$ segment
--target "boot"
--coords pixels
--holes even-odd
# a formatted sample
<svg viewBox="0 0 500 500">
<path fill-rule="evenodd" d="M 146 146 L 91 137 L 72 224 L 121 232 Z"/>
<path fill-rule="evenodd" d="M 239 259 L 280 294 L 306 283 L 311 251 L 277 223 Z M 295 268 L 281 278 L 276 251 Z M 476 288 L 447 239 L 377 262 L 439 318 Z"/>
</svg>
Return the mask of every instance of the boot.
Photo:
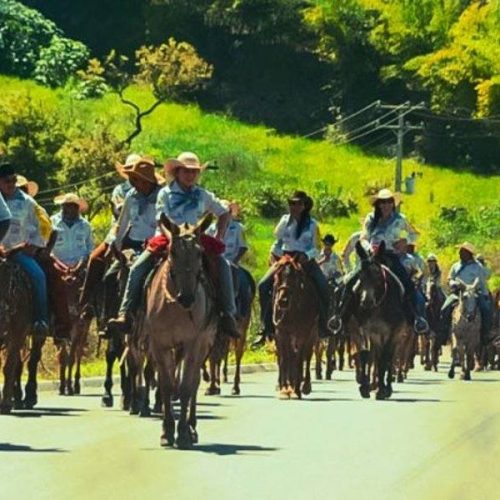
<svg viewBox="0 0 500 500">
<path fill-rule="evenodd" d="M 233 316 L 226 313 L 223 313 L 220 318 L 220 325 L 222 332 L 232 338 L 240 338 L 240 333 L 238 329 L 237 324 Z"/>
</svg>

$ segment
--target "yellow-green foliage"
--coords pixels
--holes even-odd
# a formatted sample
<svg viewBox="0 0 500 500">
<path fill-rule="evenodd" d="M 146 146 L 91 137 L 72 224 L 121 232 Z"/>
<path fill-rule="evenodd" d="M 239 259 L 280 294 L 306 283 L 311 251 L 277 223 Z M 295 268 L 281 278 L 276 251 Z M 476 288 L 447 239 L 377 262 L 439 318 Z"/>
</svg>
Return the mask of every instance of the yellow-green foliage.
<svg viewBox="0 0 500 500">
<path fill-rule="evenodd" d="M 203 182 L 219 191 L 219 177 L 224 177 L 222 188 L 241 196 L 244 207 L 250 207 L 256 183 L 262 178 L 276 186 L 276 190 L 302 188 L 314 192 L 318 180 L 325 181 L 334 193 L 339 186 L 359 204 L 359 213 L 346 218 L 322 221 L 321 232 L 332 231 L 340 238 L 339 250 L 350 234 L 359 228 L 360 221 L 371 208 L 364 193 L 376 186 L 391 184 L 394 177 L 394 160 L 364 155 L 358 148 L 351 146 L 336 146 L 324 141 L 315 141 L 289 136 L 281 136 L 262 126 L 248 126 L 221 115 L 204 113 L 195 105 L 164 104 L 152 115 L 145 119 L 143 132 L 133 144 L 133 151 L 153 155 L 159 162 L 184 150 L 194 150 L 204 160 L 219 160 L 221 167 L 220 172 L 206 171 Z M 408 158 L 404 163 L 404 176 L 417 172 L 416 194 L 404 196 L 402 210 L 421 233 L 419 242 L 422 252 L 435 251 L 442 257 L 445 269 L 456 257 L 456 250 L 451 244 L 436 249 L 431 238 L 432 220 L 439 215 L 441 207 L 466 206 L 472 213 L 481 207 L 497 204 L 500 191 L 500 176 L 481 176 L 466 172 L 420 164 Z M 109 95 L 102 99 L 74 102 L 61 91 L 51 91 L 30 83 L 0 76 L 1 93 L 0 104 L 13 93 L 28 89 L 32 99 L 42 99 L 45 104 L 66 112 L 70 109 L 75 120 L 81 120 L 90 132 L 96 119 L 106 119 L 114 133 L 120 136 L 126 135 L 130 115 L 115 96 Z M 255 212 L 251 212 L 246 218 L 252 253 L 247 260 L 258 278 L 262 275 L 267 263 L 267 256 L 272 240 L 272 229 L 277 221 L 256 217 Z M 482 251 L 491 262 L 500 251 L 499 241 L 479 241 Z M 154 98 L 145 90 L 135 87 L 128 90 L 133 100 L 147 106 Z M 98 218 L 101 230 L 107 219 L 106 213 Z M 251 187 L 247 193 L 245 186 Z"/>
</svg>

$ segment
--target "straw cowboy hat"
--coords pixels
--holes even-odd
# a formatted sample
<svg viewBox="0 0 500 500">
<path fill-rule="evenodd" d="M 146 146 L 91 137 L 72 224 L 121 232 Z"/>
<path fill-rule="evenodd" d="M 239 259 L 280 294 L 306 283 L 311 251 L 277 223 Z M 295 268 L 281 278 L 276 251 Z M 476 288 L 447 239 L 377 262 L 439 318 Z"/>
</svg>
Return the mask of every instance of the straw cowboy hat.
<svg viewBox="0 0 500 500">
<path fill-rule="evenodd" d="M 429 253 L 426 260 L 429 262 L 430 261 L 438 262 L 437 261 L 437 256 L 433 253 Z"/>
<path fill-rule="evenodd" d="M 20 188 L 26 188 L 28 195 L 34 198 L 37 194 L 39 190 L 39 185 L 34 181 L 30 181 L 25 177 L 21 175 L 17 175 L 17 179 L 16 186 Z"/>
<path fill-rule="evenodd" d="M 134 158 L 134 162 L 125 163 L 121 168 L 121 172 L 124 177 L 128 179 L 131 176 L 135 176 L 154 184 L 162 184 L 166 181 L 162 176 L 155 172 L 155 163 L 151 158 L 143 157 L 137 155 L 139 158 Z"/>
<path fill-rule="evenodd" d="M 458 250 L 463 249 L 470 253 L 472 255 L 476 254 L 476 251 L 474 246 L 469 242 L 465 242 L 457 246 Z"/>
<path fill-rule="evenodd" d="M 73 193 L 64 193 L 66 194 L 59 195 L 54 198 L 54 203 L 57 205 L 70 204 L 74 204 L 78 205 L 81 213 L 88 211 L 88 203 L 82 198 L 80 198 L 77 194 Z"/>
<path fill-rule="evenodd" d="M 199 158 L 195 153 L 189 152 L 183 152 L 176 158 L 167 159 L 164 165 L 165 173 L 171 176 L 175 175 L 175 170 L 182 167 L 187 169 L 194 170 L 203 171 L 207 166 L 207 164 L 201 164 Z"/>
<path fill-rule="evenodd" d="M 385 188 L 383 189 L 382 189 L 375 195 L 370 198 L 372 206 L 373 204 L 374 206 L 377 201 L 382 200 L 394 199 L 395 206 L 399 205 L 401 201 L 401 194 L 396 192 L 396 193 L 392 192 L 389 188 Z"/>
</svg>

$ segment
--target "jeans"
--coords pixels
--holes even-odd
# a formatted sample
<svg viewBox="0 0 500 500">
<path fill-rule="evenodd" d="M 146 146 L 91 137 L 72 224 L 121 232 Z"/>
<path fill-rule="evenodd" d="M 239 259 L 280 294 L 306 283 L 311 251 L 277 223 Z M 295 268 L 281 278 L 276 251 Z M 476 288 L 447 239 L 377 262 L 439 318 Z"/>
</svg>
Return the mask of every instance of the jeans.
<svg viewBox="0 0 500 500">
<path fill-rule="evenodd" d="M 48 311 L 48 300 L 46 276 L 39 264 L 38 264 L 34 258 L 22 252 L 18 252 L 13 256 L 13 260 L 25 271 L 29 278 L 33 288 L 34 304 L 34 321 L 40 321 L 49 322 Z"/>
<path fill-rule="evenodd" d="M 124 294 L 119 311 L 119 315 L 125 315 L 128 313 L 135 313 L 140 303 L 141 292 L 143 288 L 145 280 L 149 272 L 153 269 L 155 262 L 154 255 L 149 250 L 145 250 L 140 255 L 133 263 L 130 269 Z"/>
</svg>

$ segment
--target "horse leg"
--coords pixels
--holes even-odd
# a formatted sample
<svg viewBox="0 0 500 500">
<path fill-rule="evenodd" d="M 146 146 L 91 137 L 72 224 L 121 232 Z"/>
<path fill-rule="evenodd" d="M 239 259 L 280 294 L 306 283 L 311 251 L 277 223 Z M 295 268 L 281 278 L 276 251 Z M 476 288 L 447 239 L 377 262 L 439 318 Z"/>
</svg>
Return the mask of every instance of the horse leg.
<svg viewBox="0 0 500 500">
<path fill-rule="evenodd" d="M 315 344 L 314 348 L 315 356 L 315 374 L 316 380 L 322 380 L 323 377 L 322 372 L 322 362 L 323 352 L 324 350 L 323 345 L 321 341 L 317 341 Z"/>
<path fill-rule="evenodd" d="M 304 360 L 302 352 L 303 347 L 291 346 L 290 353 L 290 385 L 291 399 L 301 399 L 302 396 L 301 389 L 302 376 L 304 368 Z"/>
<path fill-rule="evenodd" d="M 305 365 L 305 374 L 304 379 L 301 385 L 301 390 L 304 395 L 309 395 L 312 390 L 311 379 L 310 366 L 313 353 L 313 348 L 308 346 L 305 353 L 306 360 Z"/>
<path fill-rule="evenodd" d="M 45 341 L 45 339 L 33 339 L 33 345 L 28 363 L 28 379 L 25 388 L 25 392 L 24 407 L 27 409 L 31 409 L 38 403 L 37 394 L 37 374 L 38 364 L 41 358 L 41 351 Z"/>
<path fill-rule="evenodd" d="M 452 347 L 451 352 L 451 357 L 450 368 L 448 373 L 448 377 L 452 380 L 455 376 L 455 365 L 456 361 L 457 351 L 456 347 Z"/>
<path fill-rule="evenodd" d="M 74 395 L 75 393 L 73 385 L 73 370 L 75 363 L 76 357 L 76 353 L 78 338 L 75 338 L 71 343 L 69 351 L 68 362 L 68 375 L 66 384 L 67 390 L 67 395 Z"/>
<path fill-rule="evenodd" d="M 161 394 L 161 398 L 163 402 L 163 409 L 162 432 L 160 440 L 160 445 L 165 447 L 174 445 L 175 439 L 175 419 L 172 402 L 172 397 L 174 386 L 174 380 L 175 364 L 171 350 L 164 350 L 161 356 L 157 357 L 158 374 L 159 384 L 158 388 Z"/>
<path fill-rule="evenodd" d="M 279 381 L 279 395 L 280 399 L 289 399 L 290 396 L 288 392 L 288 373 L 287 369 L 288 359 L 288 354 L 287 339 L 282 335 L 276 335 L 276 342 L 278 353 Z"/>
<path fill-rule="evenodd" d="M 225 355 L 224 359 L 223 370 L 222 369 L 223 375 L 223 383 L 228 383 L 228 365 L 229 349 L 228 349 Z M 236 350 L 237 352 L 238 348 L 238 344 L 240 343 L 237 343 L 235 351 Z"/>
<path fill-rule="evenodd" d="M 68 355 L 67 348 L 65 343 L 61 343 L 61 344 L 58 348 L 58 352 L 57 357 L 59 365 L 59 395 L 65 395 L 66 383 L 66 371 L 68 364 Z"/>
<path fill-rule="evenodd" d="M 101 406 L 106 407 L 113 407 L 113 397 L 112 393 L 113 379 L 113 365 L 116 358 L 116 353 L 113 345 L 114 341 L 109 339 L 105 355 L 106 359 L 106 372 L 104 384 L 104 394 L 101 400 Z"/>
<path fill-rule="evenodd" d="M 215 360 L 216 353 L 212 352 L 209 356 L 209 371 L 210 385 L 206 390 L 205 395 L 216 395 L 220 394 L 220 387 L 217 383 L 217 371 L 218 363 L 216 359 Z"/>
<path fill-rule="evenodd" d="M 343 371 L 345 363 L 345 342 L 343 338 L 341 337 L 339 341 L 338 349 L 339 359 L 339 371 Z"/>
<path fill-rule="evenodd" d="M 331 380 L 333 371 L 334 371 L 334 358 L 335 340 L 333 337 L 329 337 L 326 352 L 326 378 L 327 380 Z"/>
<path fill-rule="evenodd" d="M 236 342 L 235 349 L 235 360 L 236 362 L 234 378 L 234 383 L 232 391 L 232 395 L 240 395 L 240 386 L 241 378 L 240 380 L 241 368 L 241 363 L 244 351 L 245 341 L 241 339 Z M 224 367 L 227 374 L 227 354 Z"/>
<path fill-rule="evenodd" d="M 19 357 L 20 347 L 13 339 L 11 339 L 8 345 L 6 358 L 3 370 L 4 379 L 4 383 L 2 397 L 0 401 L 0 414 L 8 414 L 11 412 L 13 405 L 15 383 L 18 370 L 18 366 L 20 363 L 20 355 Z"/>
<path fill-rule="evenodd" d="M 17 353 L 18 359 L 17 368 L 15 376 L 14 395 L 14 409 L 23 409 L 22 393 L 21 376 L 22 378 L 23 364 L 21 358 L 21 354 L 19 350 Z M 4 379 L 5 381 L 5 376 Z"/>
<path fill-rule="evenodd" d="M 76 357 L 75 364 L 76 364 L 74 380 L 74 394 L 79 395 L 81 394 L 81 363 L 83 355 L 84 349 L 84 342 L 82 342 L 77 346 L 76 353 Z"/>
<path fill-rule="evenodd" d="M 360 385 L 359 387 L 360 395 L 364 398 L 370 398 L 370 388 L 369 365 L 369 351 L 365 350 L 361 350 L 358 354 L 359 360 L 359 381 Z"/>
</svg>

